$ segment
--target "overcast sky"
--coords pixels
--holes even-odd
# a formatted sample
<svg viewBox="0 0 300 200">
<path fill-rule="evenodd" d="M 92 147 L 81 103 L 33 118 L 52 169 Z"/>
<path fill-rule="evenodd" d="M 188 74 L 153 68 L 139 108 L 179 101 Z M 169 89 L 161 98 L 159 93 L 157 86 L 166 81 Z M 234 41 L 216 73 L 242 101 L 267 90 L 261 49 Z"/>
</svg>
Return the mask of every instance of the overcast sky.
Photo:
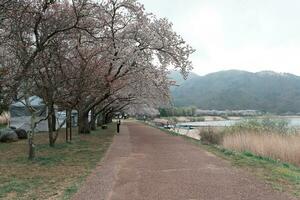
<svg viewBox="0 0 300 200">
<path fill-rule="evenodd" d="M 160 17 L 167 17 L 174 25 L 174 30 L 180 34 L 196 51 L 192 57 L 195 72 L 201 75 L 221 70 L 234 69 L 246 70 L 254 72 L 266 70 L 272 70 L 278 72 L 288 72 L 300 75 L 300 0 L 140 0 L 145 6 L 147 12 L 151 12 Z"/>
</svg>

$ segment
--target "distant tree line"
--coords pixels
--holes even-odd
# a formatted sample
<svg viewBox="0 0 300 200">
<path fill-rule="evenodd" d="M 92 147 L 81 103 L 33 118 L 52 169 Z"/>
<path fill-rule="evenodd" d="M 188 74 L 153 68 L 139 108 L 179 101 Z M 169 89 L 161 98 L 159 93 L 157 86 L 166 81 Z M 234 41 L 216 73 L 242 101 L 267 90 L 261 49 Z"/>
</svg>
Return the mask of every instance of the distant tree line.
<svg viewBox="0 0 300 200">
<path fill-rule="evenodd" d="M 188 107 L 173 107 L 161 108 L 159 109 L 160 115 L 161 117 L 165 117 L 180 116 L 195 116 L 197 107 L 190 106 Z"/>
</svg>

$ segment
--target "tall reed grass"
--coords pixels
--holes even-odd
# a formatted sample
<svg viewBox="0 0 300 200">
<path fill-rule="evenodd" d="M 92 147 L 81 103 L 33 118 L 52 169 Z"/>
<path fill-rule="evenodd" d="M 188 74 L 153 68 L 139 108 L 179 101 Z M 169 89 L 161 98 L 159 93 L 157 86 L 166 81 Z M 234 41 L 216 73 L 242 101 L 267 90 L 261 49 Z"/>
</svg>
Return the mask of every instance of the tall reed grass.
<svg viewBox="0 0 300 200">
<path fill-rule="evenodd" d="M 300 166 L 300 133 L 296 129 L 289 127 L 289 123 L 285 120 L 265 118 L 260 120 L 254 119 L 245 120 L 233 126 L 222 129 L 211 128 L 200 130 L 199 134 L 203 143 L 219 145 L 223 146 L 225 148 L 242 152 L 250 152 L 259 156 L 262 156 L 272 158 L 272 159 L 290 163 Z"/>
<path fill-rule="evenodd" d="M 243 152 L 248 151 L 260 156 L 269 157 L 273 159 L 291 163 L 300 166 L 300 134 L 285 134 L 287 135 L 280 134 L 276 134 L 269 132 L 261 132 L 259 133 L 251 131 L 242 131 L 242 132 L 230 134 L 225 134 L 223 140 L 222 145 L 226 148 Z"/>
</svg>

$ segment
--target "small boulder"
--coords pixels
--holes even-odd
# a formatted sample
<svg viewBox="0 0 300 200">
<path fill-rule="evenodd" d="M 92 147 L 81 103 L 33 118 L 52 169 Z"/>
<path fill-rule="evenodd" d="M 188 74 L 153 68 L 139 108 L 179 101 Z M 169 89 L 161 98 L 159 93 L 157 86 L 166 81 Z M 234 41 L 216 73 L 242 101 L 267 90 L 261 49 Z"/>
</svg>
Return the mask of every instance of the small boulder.
<svg viewBox="0 0 300 200">
<path fill-rule="evenodd" d="M 9 128 L 4 128 L 6 129 L 0 129 L 0 142 L 7 143 L 11 142 L 15 142 L 18 141 L 18 136 L 15 132 L 15 131 Z"/>
<path fill-rule="evenodd" d="M 16 129 L 15 131 L 16 135 L 17 133 L 18 139 L 27 139 L 28 138 L 28 134 L 27 134 L 26 130 L 22 129 Z"/>
</svg>

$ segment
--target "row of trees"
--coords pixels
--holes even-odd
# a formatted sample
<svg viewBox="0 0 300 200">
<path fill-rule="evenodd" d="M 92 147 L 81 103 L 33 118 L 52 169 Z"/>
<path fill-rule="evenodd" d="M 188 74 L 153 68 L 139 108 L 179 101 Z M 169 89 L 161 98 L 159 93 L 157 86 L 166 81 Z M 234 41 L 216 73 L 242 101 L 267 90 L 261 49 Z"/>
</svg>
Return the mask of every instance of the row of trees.
<svg viewBox="0 0 300 200">
<path fill-rule="evenodd" d="M 29 158 L 34 159 L 34 134 L 37 123 L 37 112 L 30 104 L 29 96 L 37 95 L 43 99 L 48 108 L 49 142 L 53 147 L 57 137 L 55 123 L 55 110 L 57 106 L 62 110 L 77 110 L 79 114 L 79 133 L 88 133 L 96 127 L 96 119 L 100 118 L 105 122 L 109 121 L 114 113 L 134 105 L 153 107 L 168 103 L 169 97 L 169 87 L 173 84 L 167 77 L 169 67 L 173 66 L 186 76 L 191 67 L 189 56 L 194 50 L 177 34 L 172 29 L 172 24 L 166 19 L 160 19 L 153 15 L 146 12 L 142 4 L 135 0 L 105 0 L 99 1 L 85 0 L 0 0 L 0 54 L 1 82 L 1 94 L 6 94 L 2 99 L 24 101 L 32 115 L 31 130 L 29 137 Z M 87 119 L 91 112 L 91 120 Z"/>
<path fill-rule="evenodd" d="M 171 107 L 159 108 L 160 116 L 163 117 L 181 116 L 195 116 L 197 108 L 192 106 L 188 107 Z"/>
</svg>

